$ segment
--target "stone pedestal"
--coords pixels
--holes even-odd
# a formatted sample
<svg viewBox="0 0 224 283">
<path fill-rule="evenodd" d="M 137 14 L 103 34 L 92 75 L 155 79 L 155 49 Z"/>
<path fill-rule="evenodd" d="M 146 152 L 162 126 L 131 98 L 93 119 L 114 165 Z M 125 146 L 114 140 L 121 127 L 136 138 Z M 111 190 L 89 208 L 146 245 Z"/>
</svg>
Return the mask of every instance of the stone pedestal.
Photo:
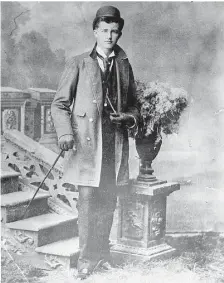
<svg viewBox="0 0 224 283">
<path fill-rule="evenodd" d="M 2 119 L 1 136 L 7 130 L 18 130 L 20 131 L 34 140 L 39 142 L 50 149 L 58 153 L 59 151 L 57 144 L 57 138 L 51 114 L 50 108 L 56 91 L 48 89 L 40 88 L 30 88 L 26 90 L 21 90 L 15 89 L 8 87 L 1 87 L 1 97 L 2 101 L 1 110 L 1 121 Z M 3 137 L 1 137 L 2 144 L 5 142 Z"/>
<path fill-rule="evenodd" d="M 23 132 L 24 134 L 24 126 L 25 122 L 24 105 L 25 101 L 30 98 L 29 94 L 17 89 L 15 89 L 8 87 L 1 87 L 1 135 L 7 130 L 11 130 L 15 129 Z"/>
<path fill-rule="evenodd" d="M 121 263 L 129 261 L 149 260 L 157 258 L 164 258 L 173 255 L 176 250 L 164 242 L 166 230 L 166 204 L 168 195 L 173 192 L 180 189 L 180 185 L 177 183 L 169 183 L 165 181 L 159 181 L 155 179 L 147 182 L 138 180 L 132 182 L 131 187 L 119 194 L 118 219 L 118 231 L 116 244 L 112 248 L 112 255 L 116 263 Z"/>
<path fill-rule="evenodd" d="M 23 120 L 23 124 L 21 124 L 21 132 L 22 132 L 26 135 L 34 140 L 39 140 L 40 136 L 40 124 L 41 120 L 40 113 L 41 106 L 39 102 L 33 99 L 27 99 L 24 103 L 22 109 L 22 113 L 23 117 L 22 122 Z"/>
<path fill-rule="evenodd" d="M 54 90 L 42 88 L 30 88 L 26 91 L 30 93 L 30 94 L 32 98 L 33 99 L 37 101 L 41 104 L 41 108 L 39 112 L 40 119 L 39 123 L 40 131 L 40 138 L 38 139 L 39 143 L 57 153 L 59 153 L 59 149 L 57 145 L 57 137 L 54 126 L 51 114 L 51 104 L 55 95 L 56 91 Z"/>
</svg>

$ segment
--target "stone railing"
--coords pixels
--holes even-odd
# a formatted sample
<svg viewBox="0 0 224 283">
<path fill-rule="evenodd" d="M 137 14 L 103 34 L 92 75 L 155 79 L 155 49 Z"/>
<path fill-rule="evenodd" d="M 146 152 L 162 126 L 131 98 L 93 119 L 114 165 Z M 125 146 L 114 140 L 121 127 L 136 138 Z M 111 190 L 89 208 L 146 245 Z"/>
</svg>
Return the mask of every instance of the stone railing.
<svg viewBox="0 0 224 283">
<path fill-rule="evenodd" d="M 50 110 L 51 104 L 56 91 L 47 89 L 39 88 L 31 88 L 24 91 L 5 87 L 1 87 L 1 110 L 2 128 L 1 134 L 2 136 L 5 130 L 16 129 L 36 141 L 38 141 L 58 154 L 57 139 L 56 134 L 53 123 Z"/>
<path fill-rule="evenodd" d="M 29 187 L 35 191 L 44 178 L 50 168 L 54 162 L 58 155 L 44 146 L 33 140 L 17 130 L 6 130 L 4 133 L 5 142 L 2 149 L 2 169 L 6 169 L 10 168 L 20 173 L 21 174 L 21 178 L 20 182 Z M 78 194 L 77 189 L 74 185 L 63 182 L 62 173 L 63 159 L 61 156 L 49 175 L 41 189 L 48 191 L 51 196 L 49 200 L 49 205 L 51 209 L 61 214 L 67 213 L 76 214 L 76 205 Z"/>
<path fill-rule="evenodd" d="M 35 117 L 35 113 L 34 109 L 38 109 L 38 107 L 40 112 L 40 107 L 39 103 L 35 100 L 31 100 L 30 94 L 14 89 L 16 90 L 5 88 L 1 89 L 1 117 L 2 121 L 1 134 L 6 130 L 16 129 L 33 139 L 39 139 L 40 135 L 38 129 L 35 129 L 34 121 L 36 121 L 36 125 L 41 124 L 38 121 L 37 117 Z"/>
</svg>

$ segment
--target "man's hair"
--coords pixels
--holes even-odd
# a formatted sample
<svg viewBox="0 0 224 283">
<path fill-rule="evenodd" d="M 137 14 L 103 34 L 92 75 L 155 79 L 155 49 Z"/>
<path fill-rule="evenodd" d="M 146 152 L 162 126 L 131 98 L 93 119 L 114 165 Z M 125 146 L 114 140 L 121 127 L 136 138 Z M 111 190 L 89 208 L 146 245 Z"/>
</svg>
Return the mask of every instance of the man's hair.
<svg viewBox="0 0 224 283">
<path fill-rule="evenodd" d="M 93 22 L 93 30 L 94 30 L 99 27 L 99 23 L 101 22 L 112 23 L 118 23 L 119 27 L 118 27 L 120 32 L 121 31 L 122 31 L 124 24 L 124 20 L 121 18 L 111 17 L 107 16 L 104 16 L 96 18 L 95 19 Z"/>
</svg>

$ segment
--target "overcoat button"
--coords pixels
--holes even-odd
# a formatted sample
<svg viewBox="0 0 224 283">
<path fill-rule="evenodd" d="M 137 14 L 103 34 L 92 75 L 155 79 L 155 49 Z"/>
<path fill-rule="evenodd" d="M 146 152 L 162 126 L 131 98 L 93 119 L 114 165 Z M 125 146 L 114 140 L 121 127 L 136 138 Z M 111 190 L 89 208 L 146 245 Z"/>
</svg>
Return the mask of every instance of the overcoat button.
<svg viewBox="0 0 224 283">
<path fill-rule="evenodd" d="M 90 137 L 87 137 L 87 141 L 90 141 Z"/>
<path fill-rule="evenodd" d="M 93 118 L 91 118 L 90 117 L 89 122 L 93 122 Z"/>
</svg>

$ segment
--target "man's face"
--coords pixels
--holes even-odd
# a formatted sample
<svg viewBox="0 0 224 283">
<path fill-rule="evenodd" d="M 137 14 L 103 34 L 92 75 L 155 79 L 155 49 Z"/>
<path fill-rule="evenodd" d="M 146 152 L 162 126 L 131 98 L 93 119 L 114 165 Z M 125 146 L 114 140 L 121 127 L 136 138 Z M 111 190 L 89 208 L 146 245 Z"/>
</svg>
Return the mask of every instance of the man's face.
<svg viewBox="0 0 224 283">
<path fill-rule="evenodd" d="M 121 33 L 118 28 L 120 24 L 116 23 L 107 23 L 102 21 L 101 23 L 100 21 L 98 28 L 97 27 L 94 31 L 94 33 L 97 43 L 97 45 L 104 50 L 112 50 L 115 45 L 120 37 L 121 35 Z"/>
</svg>

